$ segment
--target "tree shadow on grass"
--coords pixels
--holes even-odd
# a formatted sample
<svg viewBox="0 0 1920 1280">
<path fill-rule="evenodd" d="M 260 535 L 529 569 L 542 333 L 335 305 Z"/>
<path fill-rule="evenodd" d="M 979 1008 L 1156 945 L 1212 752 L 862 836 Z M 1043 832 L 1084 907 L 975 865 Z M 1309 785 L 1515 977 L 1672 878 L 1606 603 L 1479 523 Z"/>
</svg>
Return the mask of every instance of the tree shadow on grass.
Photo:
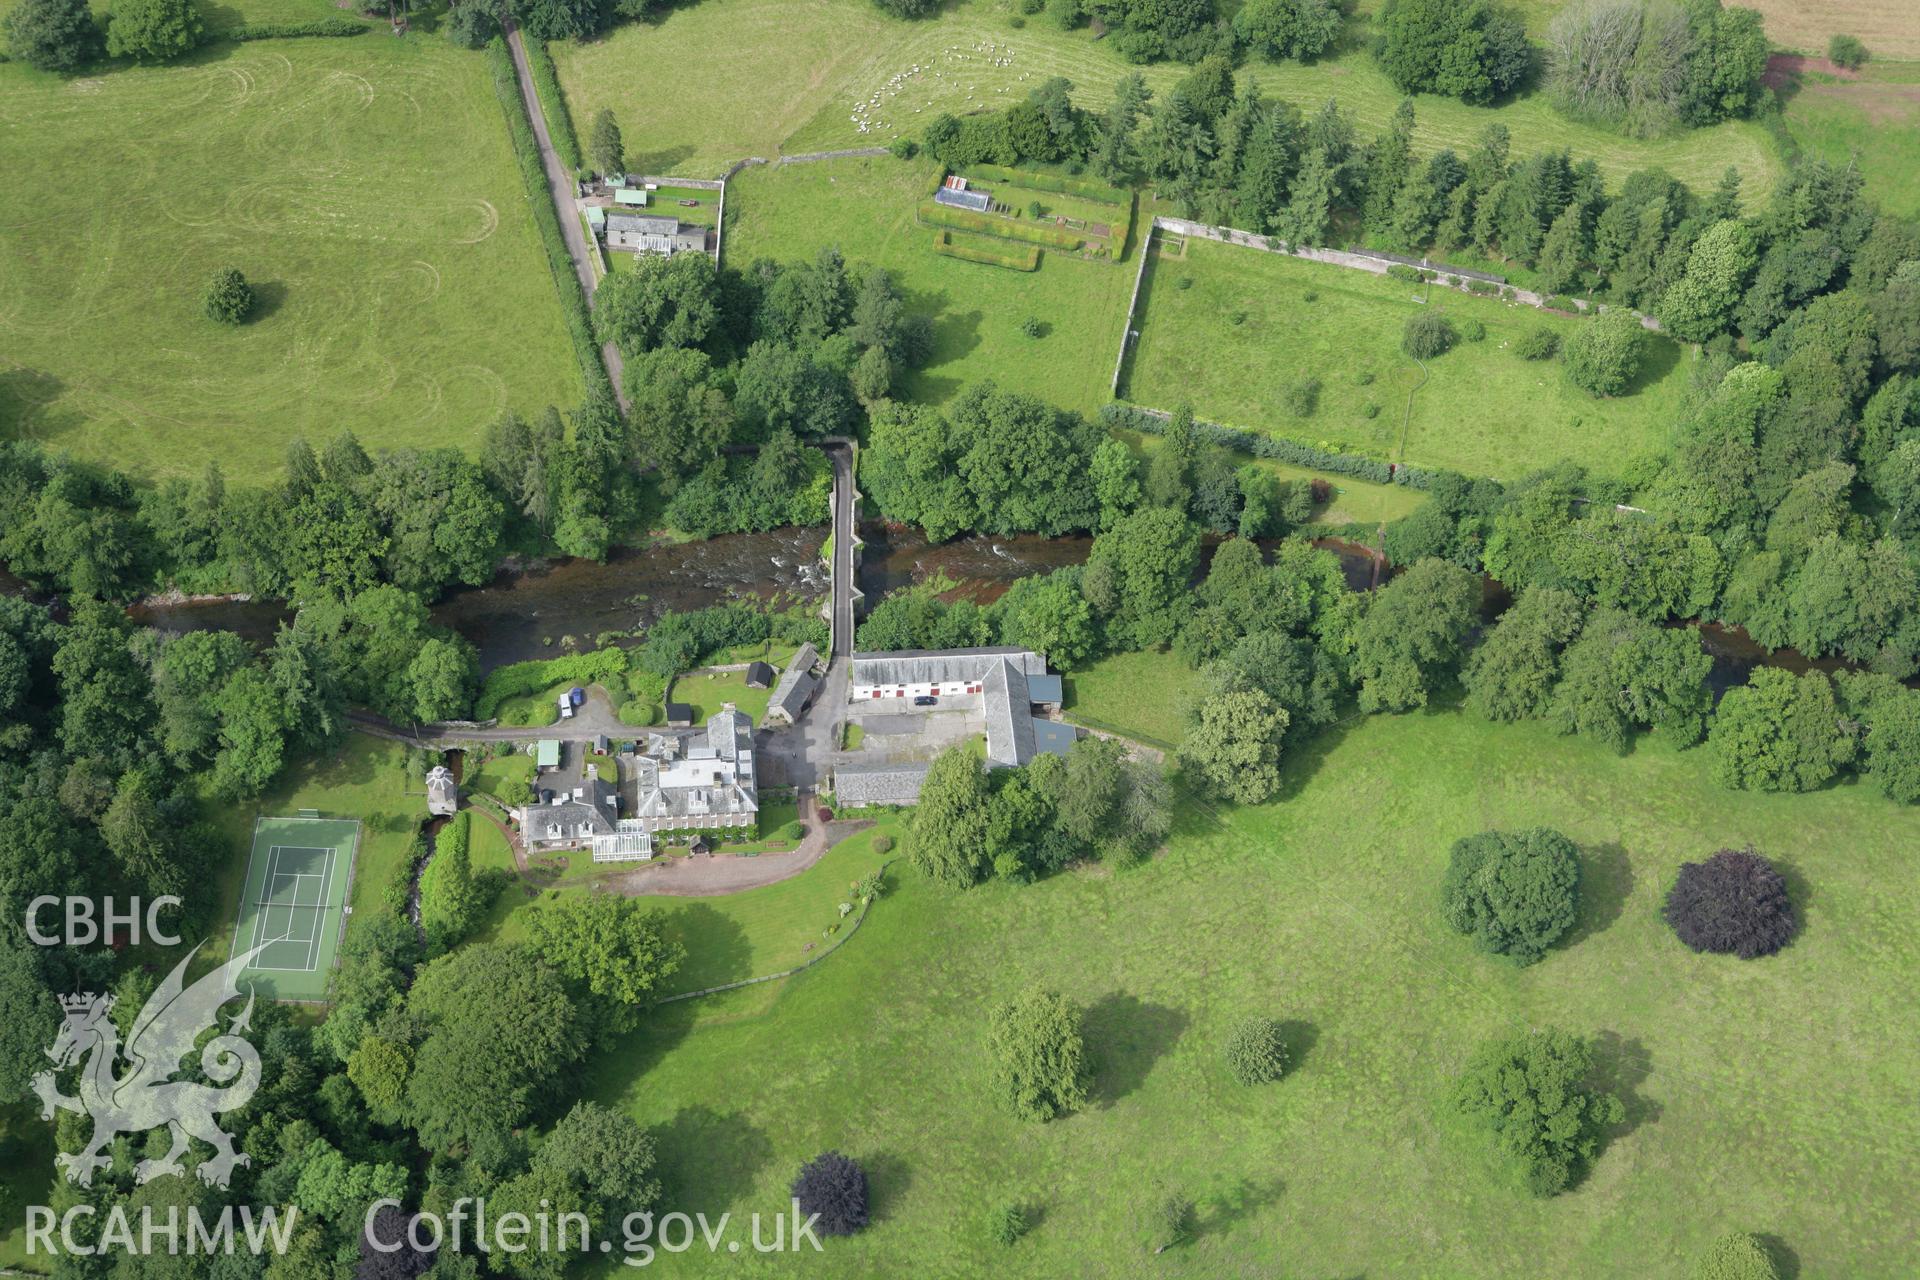
<svg viewBox="0 0 1920 1280">
<path fill-rule="evenodd" d="M 1350 706 L 1345 716 L 1331 725 L 1321 727 L 1302 739 L 1288 742 L 1282 761 L 1280 786 L 1267 803 L 1276 804 L 1296 798 L 1316 776 L 1325 760 L 1340 744 L 1349 733 L 1367 718 Z"/>
<path fill-rule="evenodd" d="M 1092 1099 L 1108 1106 L 1139 1088 L 1157 1060 L 1172 1047 L 1188 1022 L 1186 1014 L 1172 1007 L 1153 1004 L 1123 993 L 1112 993 L 1087 1008 L 1082 1027 L 1093 1061 Z"/>
<path fill-rule="evenodd" d="M 898 1205 L 912 1178 L 911 1166 L 907 1160 L 893 1153 L 872 1153 L 859 1157 L 859 1162 L 867 1175 L 870 1220 L 884 1220 Z"/>
<path fill-rule="evenodd" d="M 1780 1236 L 1769 1233 L 1759 1233 L 1755 1236 L 1773 1259 L 1781 1280 L 1798 1280 L 1801 1275 L 1801 1265 L 1797 1254 Z"/>
<path fill-rule="evenodd" d="M 1643 1124 L 1659 1120 L 1662 1111 L 1660 1104 L 1638 1092 L 1652 1071 L 1650 1055 L 1642 1041 L 1635 1038 L 1624 1038 L 1614 1032 L 1602 1031 L 1592 1039 L 1593 1066 L 1589 1076 L 1589 1084 L 1619 1098 L 1625 1111 L 1624 1119 L 1606 1135 L 1609 1142 L 1625 1137 Z"/>
<path fill-rule="evenodd" d="M 1572 947 L 1604 931 L 1619 919 L 1636 883 L 1630 860 L 1624 848 L 1615 842 L 1583 847 L 1580 852 L 1579 914 L 1573 929 L 1557 947 L 1563 949 Z"/>
<path fill-rule="evenodd" d="M 752 950 L 744 930 L 737 920 L 707 904 L 698 901 L 677 903 L 662 921 L 666 935 L 686 948 L 687 960 L 680 971 L 674 975 L 669 993 L 698 989 L 751 978 Z"/>
<path fill-rule="evenodd" d="M 1815 897 L 1810 883 L 1794 864 L 1776 859 L 1770 860 L 1785 882 L 1794 917 L 1794 934 L 1786 945 L 1790 948 L 1799 944 L 1811 930 L 1812 919 L 1809 909 Z"/>
<path fill-rule="evenodd" d="M 658 1159 L 656 1169 L 662 1188 L 662 1204 L 672 1208 L 716 1212 L 749 1194 L 774 1153 L 766 1132 L 741 1115 L 721 1113 L 699 1105 L 681 1109 L 668 1121 L 653 1128 Z"/>
<path fill-rule="evenodd" d="M 284 281 L 267 281 L 251 282 L 254 295 L 254 302 L 245 319 L 246 324 L 256 324 L 269 318 L 281 309 L 287 298 L 288 290 Z"/>
<path fill-rule="evenodd" d="M 1204 1197 L 1195 1217 L 1194 1232 L 1195 1237 L 1226 1233 L 1277 1201 L 1285 1191 L 1285 1181 L 1275 1177 L 1264 1181 L 1241 1179 L 1226 1189 Z"/>
<path fill-rule="evenodd" d="M 668 175 L 673 168 L 696 154 L 692 146 L 682 145 L 649 152 L 628 153 L 625 157 L 629 172 L 647 175 Z"/>
<path fill-rule="evenodd" d="M 1631 397 L 1660 382 L 1679 364 L 1682 353 L 1680 343 L 1663 335 L 1649 335 L 1637 373 L 1622 393 L 1622 397 Z"/>
<path fill-rule="evenodd" d="M 1292 1019 L 1278 1021 L 1281 1040 L 1287 1051 L 1287 1073 L 1290 1075 L 1299 1070 L 1317 1043 L 1320 1034 L 1316 1025 L 1305 1020 Z"/>
</svg>

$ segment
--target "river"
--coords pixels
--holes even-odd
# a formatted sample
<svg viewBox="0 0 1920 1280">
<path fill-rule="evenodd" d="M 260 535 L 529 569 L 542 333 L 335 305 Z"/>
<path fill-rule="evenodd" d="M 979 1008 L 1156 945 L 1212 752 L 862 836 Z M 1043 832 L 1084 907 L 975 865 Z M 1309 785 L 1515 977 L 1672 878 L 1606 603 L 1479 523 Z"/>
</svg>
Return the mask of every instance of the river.
<svg viewBox="0 0 1920 1280">
<path fill-rule="evenodd" d="M 432 618 L 475 644 L 483 670 L 522 660 L 553 656 L 569 638 L 575 647 L 591 647 L 603 632 L 633 632 L 669 610 L 691 610 L 733 599 L 820 599 L 828 589 L 828 574 L 819 554 L 826 533 L 822 529 L 788 528 L 695 541 L 617 548 L 605 563 L 566 558 L 502 570 L 488 586 L 456 590 L 431 607 Z M 870 606 L 887 593 L 935 576 L 954 584 L 943 598 L 990 604 L 1018 578 L 1086 562 L 1092 538 L 971 535 L 935 545 L 915 530 L 869 522 L 860 529 L 865 545 L 857 581 Z M 292 613 L 282 602 L 268 600 L 152 598 L 128 608 L 131 619 L 165 633 L 226 628 L 264 646 Z M 1790 648 L 1768 652 L 1738 628 L 1692 623 L 1715 664 L 1709 679 L 1716 696 L 1745 681 L 1754 665 L 1767 665 L 1793 671 L 1843 669 L 1849 664 L 1838 658 L 1811 660 Z M 1315 544 L 1339 557 L 1349 588 L 1365 591 L 1375 584 L 1375 563 L 1367 547 L 1324 538 Z M 0 594 L 48 600 L 0 566 Z M 1488 617 L 1496 616 L 1506 602 L 1504 589 L 1489 579 L 1482 607 Z M 1201 572 L 1217 540 L 1209 538 Z"/>
</svg>

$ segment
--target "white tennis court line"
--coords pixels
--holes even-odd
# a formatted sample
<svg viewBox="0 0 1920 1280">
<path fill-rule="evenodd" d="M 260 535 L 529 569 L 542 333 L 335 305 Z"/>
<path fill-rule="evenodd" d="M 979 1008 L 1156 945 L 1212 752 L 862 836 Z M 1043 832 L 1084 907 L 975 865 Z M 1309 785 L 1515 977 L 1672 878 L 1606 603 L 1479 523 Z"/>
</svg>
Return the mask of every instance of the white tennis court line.
<svg viewBox="0 0 1920 1280">
<path fill-rule="evenodd" d="M 324 909 L 326 892 L 336 856 L 336 850 L 291 846 L 270 846 L 266 875 L 267 901 L 258 905 L 254 942 L 256 946 L 266 943 L 293 942 L 306 944 L 306 962 L 301 966 L 264 965 L 256 964 L 249 967 L 262 972 L 314 972 L 317 968 L 317 953 L 322 933 L 321 913 Z M 282 851 L 325 854 L 320 872 L 281 872 L 276 869 Z M 268 914 L 275 906 L 289 909 L 286 933 L 271 939 L 264 938 Z M 307 937 L 295 937 L 292 932 L 294 913 L 302 909 L 314 911 L 314 927 Z M 304 883 L 307 879 L 319 881 L 318 901 L 311 904 L 302 902 Z M 294 883 L 293 902 L 272 902 L 281 883 L 290 880 Z"/>
<path fill-rule="evenodd" d="M 320 879 L 322 883 L 319 903 L 302 907 L 297 905 L 300 885 L 296 884 L 296 904 L 277 904 L 296 909 L 315 910 L 316 927 L 309 942 L 307 963 L 303 968 L 254 964 L 248 966 L 249 971 L 272 972 L 317 972 L 317 952 L 325 929 L 319 917 L 329 908 L 326 900 L 329 884 L 339 853 L 338 844 L 322 848 L 270 845 L 266 878 L 273 884 L 275 876 Z M 326 854 L 322 872 L 276 872 L 277 854 L 282 850 Z M 359 831 L 359 822 L 337 818 L 303 817 L 273 819 L 280 822 L 316 822 L 345 827 L 344 834 L 357 846 Z M 263 942 L 265 906 L 256 901 L 254 905 L 257 911 L 254 939 L 256 947 Z M 255 817 L 254 839 L 268 819 L 263 815 Z M 240 908 L 242 915 L 249 904 L 243 892 Z M 301 941 L 290 936 L 265 941 Z M 350 849 L 348 867 L 350 877 L 352 862 Z M 342 913 L 345 907 L 343 887 Z"/>
</svg>

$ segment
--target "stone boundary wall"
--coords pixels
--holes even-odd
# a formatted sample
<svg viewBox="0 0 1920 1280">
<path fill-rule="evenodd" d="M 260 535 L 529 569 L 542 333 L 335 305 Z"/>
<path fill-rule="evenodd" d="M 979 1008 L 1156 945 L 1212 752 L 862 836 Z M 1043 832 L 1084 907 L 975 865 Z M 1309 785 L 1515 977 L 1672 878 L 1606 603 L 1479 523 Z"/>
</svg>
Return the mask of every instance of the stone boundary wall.
<svg viewBox="0 0 1920 1280">
<path fill-rule="evenodd" d="M 1159 229 L 1160 220 L 1156 218 L 1150 221 L 1144 230 L 1139 248 L 1139 259 L 1136 269 L 1136 277 L 1123 323 L 1123 334 L 1110 385 L 1110 396 L 1119 399 L 1119 387 L 1133 329 L 1133 323 L 1155 232 Z"/>
</svg>

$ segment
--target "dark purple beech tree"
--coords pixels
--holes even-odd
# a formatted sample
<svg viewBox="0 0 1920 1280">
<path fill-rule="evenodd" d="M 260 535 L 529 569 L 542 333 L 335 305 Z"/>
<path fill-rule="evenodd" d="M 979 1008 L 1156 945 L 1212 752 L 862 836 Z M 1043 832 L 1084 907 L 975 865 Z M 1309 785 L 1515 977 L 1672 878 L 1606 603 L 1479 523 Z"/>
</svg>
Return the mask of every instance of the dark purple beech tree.
<svg viewBox="0 0 1920 1280">
<path fill-rule="evenodd" d="M 868 1186 L 864 1170 L 856 1161 L 838 1152 L 828 1151 L 804 1165 L 792 1186 L 792 1194 L 803 1214 L 818 1215 L 819 1230 L 827 1235 L 842 1236 L 853 1234 L 868 1224 Z"/>
<path fill-rule="evenodd" d="M 1683 864 L 1665 903 L 1664 917 L 1684 944 L 1696 951 L 1735 954 L 1746 960 L 1775 953 L 1790 941 L 1798 924 L 1783 876 L 1771 863 L 1750 848 L 1745 850 L 1723 849 L 1703 862 Z"/>
<path fill-rule="evenodd" d="M 361 1233 L 359 1260 L 354 1273 L 355 1280 L 411 1280 L 424 1275 L 434 1264 L 436 1254 L 415 1249 L 407 1233 L 415 1217 L 397 1206 L 384 1205 L 375 1213 L 370 1229 Z M 399 1245 L 391 1250 L 373 1247 L 376 1240 L 381 1246 Z"/>
</svg>

